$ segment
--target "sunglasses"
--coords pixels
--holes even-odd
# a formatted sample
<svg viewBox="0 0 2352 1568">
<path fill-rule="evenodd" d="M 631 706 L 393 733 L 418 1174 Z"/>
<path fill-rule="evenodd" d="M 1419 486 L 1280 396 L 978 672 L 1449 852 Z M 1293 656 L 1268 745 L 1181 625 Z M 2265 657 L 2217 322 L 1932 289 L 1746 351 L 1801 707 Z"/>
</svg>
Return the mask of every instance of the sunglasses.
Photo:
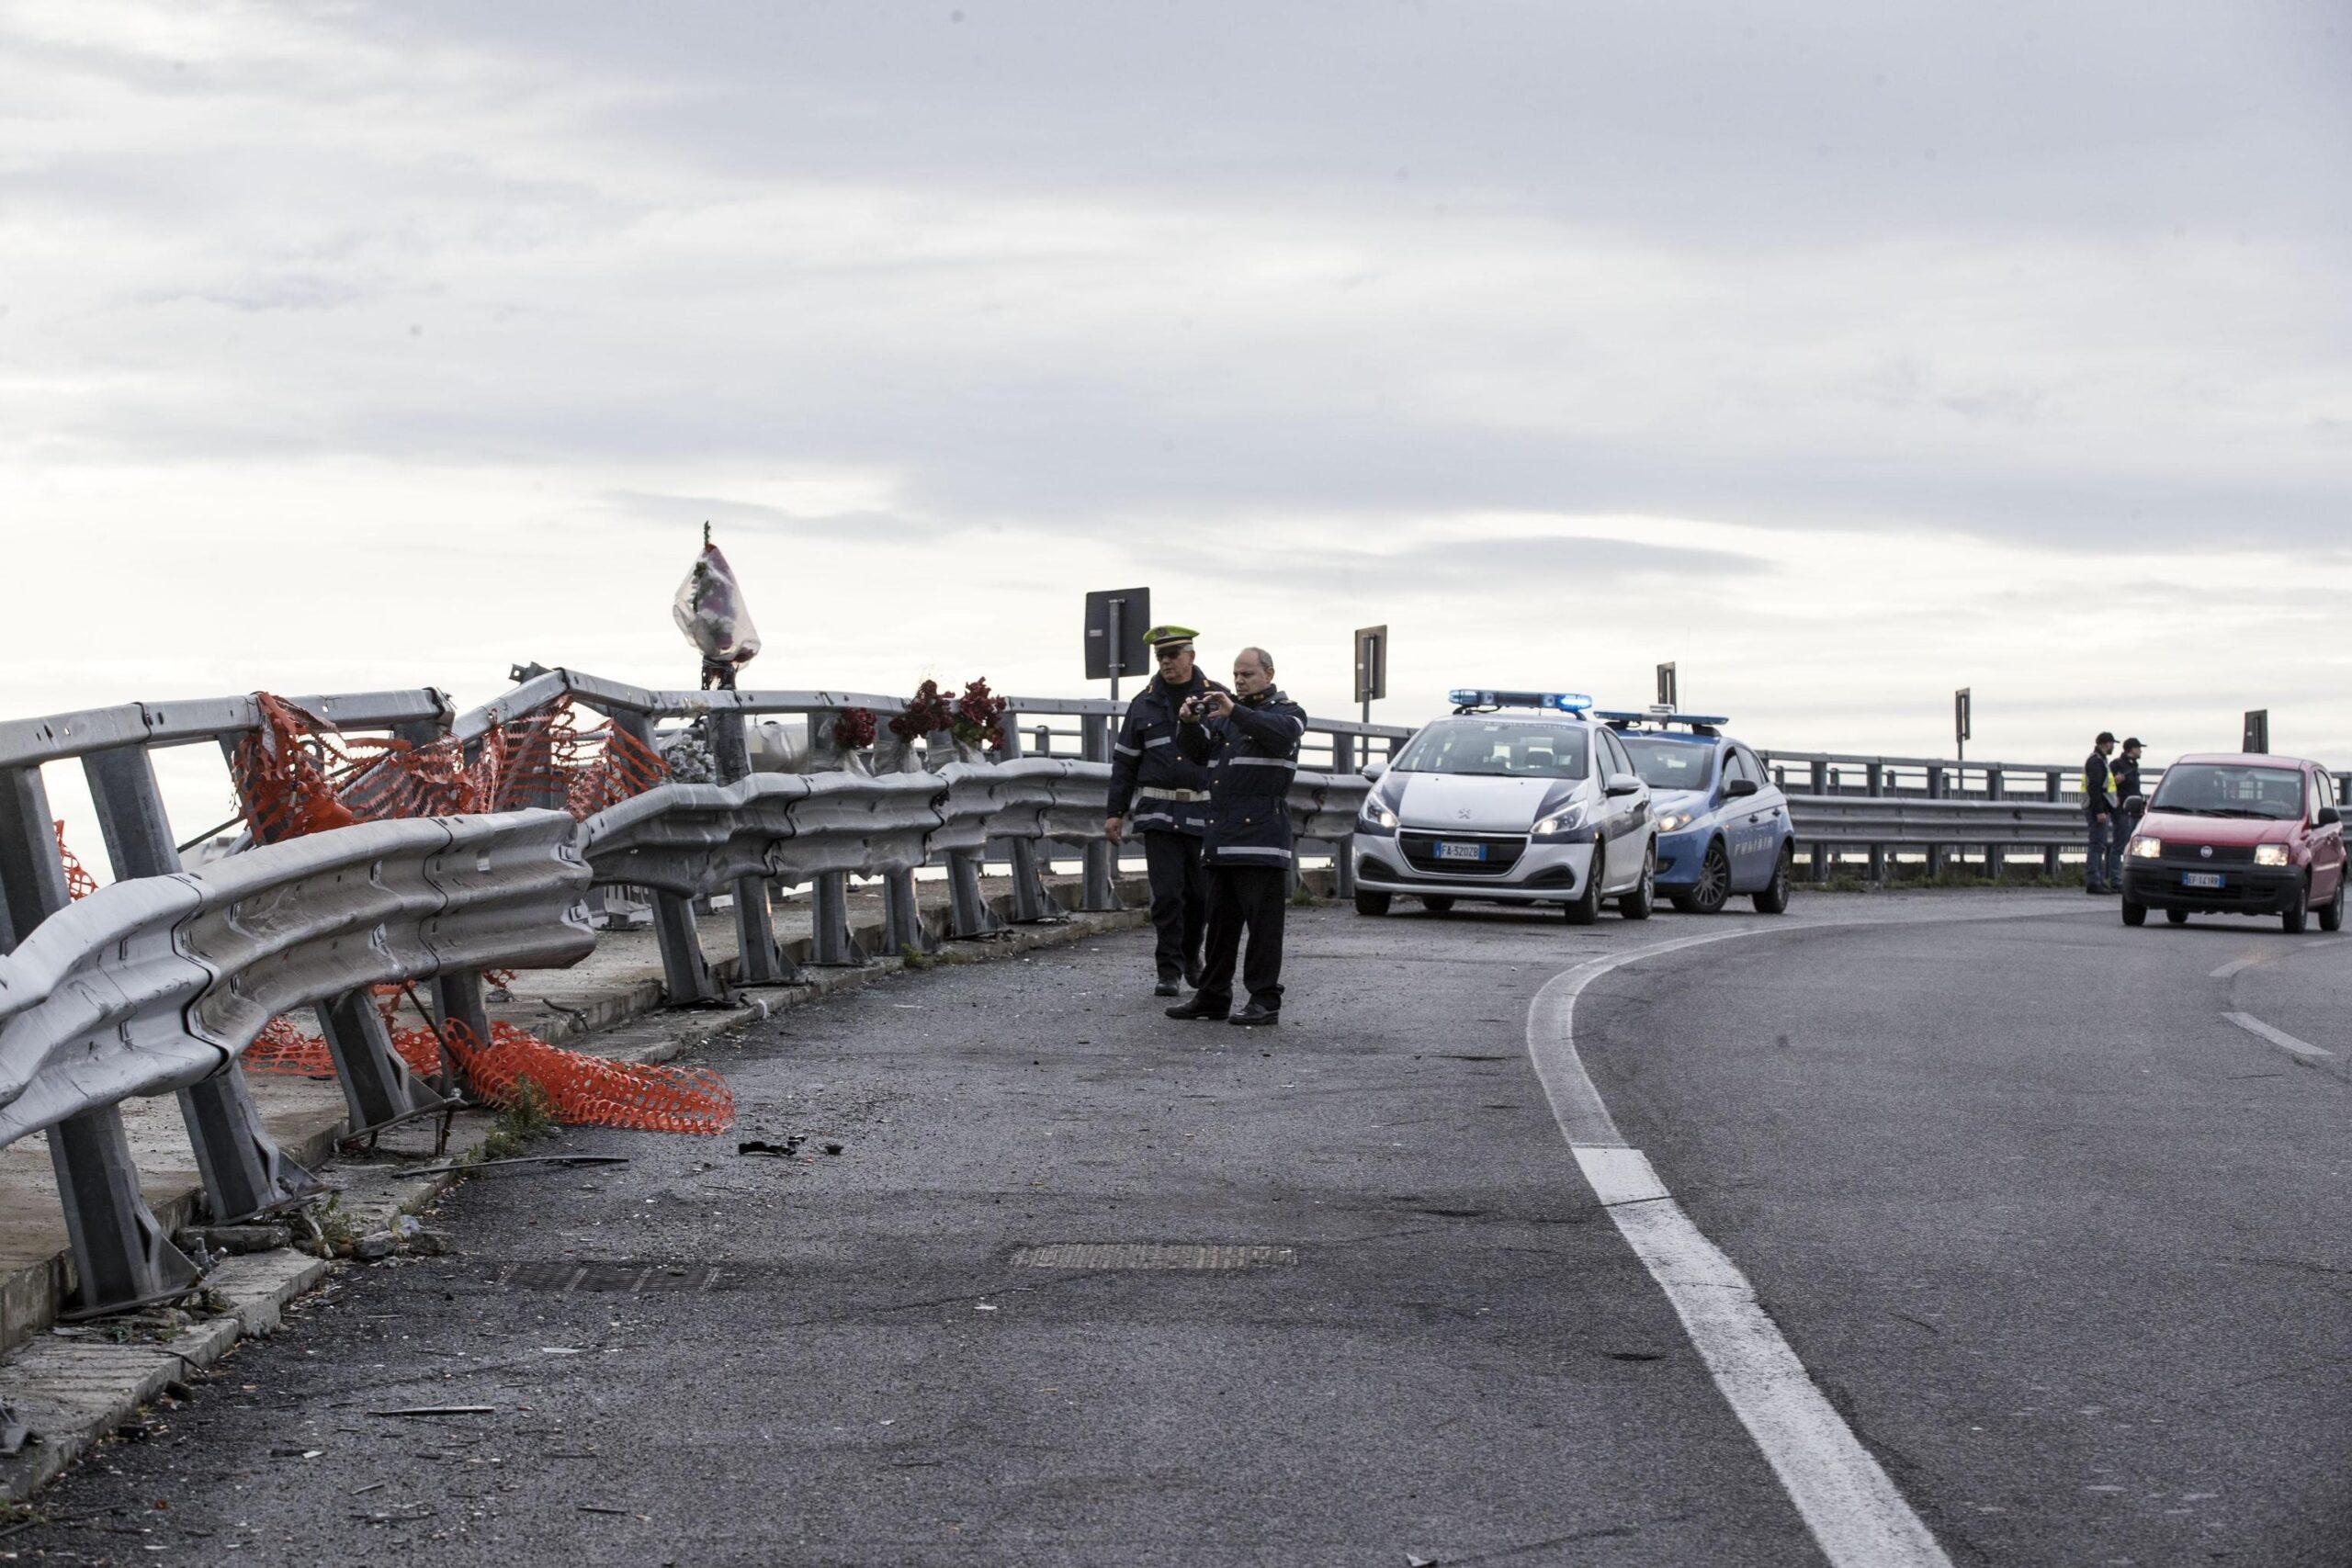
<svg viewBox="0 0 2352 1568">
<path fill-rule="evenodd" d="M 1163 662 L 1170 661 L 1190 651 L 1190 648 L 1175 648 L 1156 649 L 1155 656 L 1158 660 Z"/>
</svg>

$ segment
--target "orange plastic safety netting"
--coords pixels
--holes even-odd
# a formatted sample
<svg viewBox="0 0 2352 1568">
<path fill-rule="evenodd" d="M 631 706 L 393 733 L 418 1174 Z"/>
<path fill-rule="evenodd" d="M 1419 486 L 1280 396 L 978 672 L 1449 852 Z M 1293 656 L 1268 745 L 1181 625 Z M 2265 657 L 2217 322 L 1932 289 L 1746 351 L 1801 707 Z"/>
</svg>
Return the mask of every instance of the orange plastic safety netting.
<svg viewBox="0 0 2352 1568">
<path fill-rule="evenodd" d="M 74 854 L 66 841 L 64 821 L 54 818 L 53 828 L 70 900 L 78 900 L 96 891 L 98 885 Z"/>
<path fill-rule="evenodd" d="M 361 821 L 552 807 L 581 818 L 651 787 L 668 776 L 663 761 L 651 749 L 615 725 L 582 731 L 568 697 L 491 728 L 470 748 L 450 738 L 424 744 L 339 735 L 332 726 L 269 694 L 256 694 L 262 723 L 238 748 L 232 766 L 246 821 L 257 841 L 268 842 Z M 516 1103 L 531 1084 L 557 1122 L 716 1136 L 734 1122 L 734 1096 L 722 1079 L 707 1070 L 616 1062 L 551 1045 L 515 1025 L 493 1021 L 486 1046 L 462 1024 L 400 1026 L 393 1016 L 405 987 L 383 987 L 375 993 L 393 1045 L 413 1072 L 430 1076 L 441 1070 L 443 1045 L 481 1099 L 503 1106 Z M 272 1020 L 242 1058 L 249 1071 L 317 1076 L 334 1071 L 326 1043 L 280 1018 Z"/>
<path fill-rule="evenodd" d="M 263 722 L 238 747 L 232 766 L 243 816 L 257 840 L 266 842 L 362 821 L 544 807 L 583 818 L 662 783 L 668 772 L 659 754 L 625 730 L 609 724 L 582 731 L 569 696 L 492 728 L 469 746 L 451 737 L 422 744 L 384 738 L 343 738 L 332 726 L 270 694 L 255 694 Z"/>
</svg>

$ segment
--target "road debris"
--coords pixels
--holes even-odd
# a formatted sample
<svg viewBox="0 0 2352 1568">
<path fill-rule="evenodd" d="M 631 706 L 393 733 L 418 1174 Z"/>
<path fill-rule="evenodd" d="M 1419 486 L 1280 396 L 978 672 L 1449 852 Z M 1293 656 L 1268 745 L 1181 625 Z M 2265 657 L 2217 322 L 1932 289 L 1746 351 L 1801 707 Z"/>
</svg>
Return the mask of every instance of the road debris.
<svg viewBox="0 0 2352 1568">
<path fill-rule="evenodd" d="M 630 1163 L 632 1156 L 585 1155 L 547 1155 L 531 1156 L 519 1156 L 447 1165 L 411 1170 L 402 1170 L 398 1174 L 403 1179 L 458 1173 L 469 1174 L 491 1168 L 530 1165 L 599 1166 Z"/>
<path fill-rule="evenodd" d="M 796 1157 L 805 1139 L 799 1135 L 789 1135 L 780 1142 L 754 1139 L 740 1141 L 738 1146 L 738 1156 L 752 1156 L 785 1158 Z"/>
<path fill-rule="evenodd" d="M 465 1405 L 438 1405 L 372 1410 L 368 1413 L 372 1416 L 391 1417 L 435 1416 L 495 1413 L 496 1407 L 485 1404 L 469 1404 Z"/>
</svg>

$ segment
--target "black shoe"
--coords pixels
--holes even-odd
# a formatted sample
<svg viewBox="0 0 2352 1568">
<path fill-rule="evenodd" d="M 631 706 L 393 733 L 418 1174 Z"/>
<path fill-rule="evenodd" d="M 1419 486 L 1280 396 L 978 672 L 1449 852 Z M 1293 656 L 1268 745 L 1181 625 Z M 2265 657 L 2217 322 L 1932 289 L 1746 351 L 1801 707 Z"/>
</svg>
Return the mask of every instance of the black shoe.
<svg viewBox="0 0 2352 1568">
<path fill-rule="evenodd" d="M 1268 1009 L 1252 1000 L 1242 1010 L 1227 1019 L 1231 1025 L 1241 1026 L 1277 1025 L 1281 1020 L 1279 1008 Z"/>
<path fill-rule="evenodd" d="M 2109 889 L 2096 886 L 2086 886 L 2086 891 L 2088 896 L 2097 897 L 2108 896 Z"/>
<path fill-rule="evenodd" d="M 1156 983 L 1153 993 L 1157 997 L 1173 997 L 1180 994 L 1179 982 L 1173 978 L 1162 977 Z"/>
<path fill-rule="evenodd" d="M 1170 1019 L 1191 1021 L 1214 1021 L 1226 1019 L 1229 1010 L 1229 1001 L 1209 998 L 1196 992 L 1193 997 L 1178 1006 L 1164 1010 Z"/>
</svg>

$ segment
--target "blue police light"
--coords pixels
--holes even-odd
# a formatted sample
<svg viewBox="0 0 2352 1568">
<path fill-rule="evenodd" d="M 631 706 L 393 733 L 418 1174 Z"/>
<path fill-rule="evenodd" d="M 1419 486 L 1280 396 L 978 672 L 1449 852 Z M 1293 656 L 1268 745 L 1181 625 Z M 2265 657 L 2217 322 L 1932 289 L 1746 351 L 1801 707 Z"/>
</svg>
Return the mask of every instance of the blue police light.
<svg viewBox="0 0 2352 1568">
<path fill-rule="evenodd" d="M 1593 698 L 1582 694 L 1498 690 L 1455 689 L 1449 693 L 1449 700 L 1459 708 L 1490 708 L 1511 707 L 1543 708 L 1581 716 L 1592 707 Z"/>
<path fill-rule="evenodd" d="M 1728 716 L 1691 715 L 1676 712 L 1662 705 L 1655 705 L 1645 710 L 1602 710 L 1593 716 L 1620 730 L 1629 730 L 1639 725 L 1657 726 L 1655 730 L 1646 732 L 1659 739 L 1675 739 L 1713 738 L 1730 722 Z M 1691 733 L 1687 737 L 1671 734 L 1666 727 L 1674 725 L 1687 726 Z"/>
</svg>

